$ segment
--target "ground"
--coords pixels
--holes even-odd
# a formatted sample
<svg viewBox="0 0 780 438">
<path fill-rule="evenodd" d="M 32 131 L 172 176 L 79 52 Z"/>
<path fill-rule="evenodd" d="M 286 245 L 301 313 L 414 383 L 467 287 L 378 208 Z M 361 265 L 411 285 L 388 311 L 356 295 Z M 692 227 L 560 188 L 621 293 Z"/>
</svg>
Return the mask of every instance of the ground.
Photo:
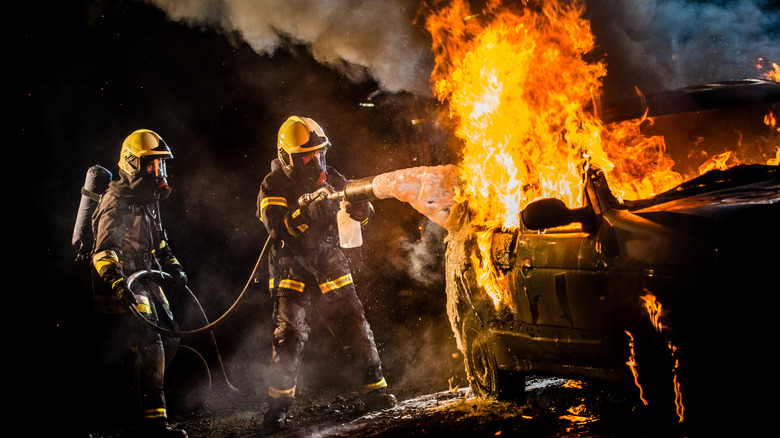
<svg viewBox="0 0 780 438">
<path fill-rule="evenodd" d="M 686 436 L 683 427 L 673 422 L 663 423 L 643 407 L 630 388 L 553 378 L 528 378 L 526 403 L 503 402 L 478 398 L 467 388 L 457 388 L 429 394 L 402 394 L 396 407 L 376 412 L 365 412 L 357 394 L 320 394 L 316 397 L 303 395 L 290 411 L 288 427 L 276 433 L 264 430 L 261 424 L 265 403 L 259 399 L 241 401 L 237 399 L 209 402 L 188 412 L 181 412 L 172 417 L 173 424 L 188 431 L 189 437 L 238 438 L 266 436 L 283 437 L 328 437 L 461 436 L 464 432 L 473 437 L 503 437 L 526 436 L 559 437 L 565 436 L 610 437 Z M 130 436 L 127 431 L 119 430 L 100 438 L 119 438 Z"/>
</svg>

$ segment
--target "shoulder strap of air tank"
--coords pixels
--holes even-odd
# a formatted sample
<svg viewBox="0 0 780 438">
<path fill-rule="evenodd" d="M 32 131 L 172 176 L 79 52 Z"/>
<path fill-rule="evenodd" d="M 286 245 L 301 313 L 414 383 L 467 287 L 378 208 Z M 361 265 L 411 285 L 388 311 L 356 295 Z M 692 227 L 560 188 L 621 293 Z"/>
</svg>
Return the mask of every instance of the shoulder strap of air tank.
<svg viewBox="0 0 780 438">
<path fill-rule="evenodd" d="M 82 186 L 81 190 L 81 194 L 92 200 L 96 202 L 99 202 L 102 196 L 103 195 L 88 190 Z"/>
</svg>

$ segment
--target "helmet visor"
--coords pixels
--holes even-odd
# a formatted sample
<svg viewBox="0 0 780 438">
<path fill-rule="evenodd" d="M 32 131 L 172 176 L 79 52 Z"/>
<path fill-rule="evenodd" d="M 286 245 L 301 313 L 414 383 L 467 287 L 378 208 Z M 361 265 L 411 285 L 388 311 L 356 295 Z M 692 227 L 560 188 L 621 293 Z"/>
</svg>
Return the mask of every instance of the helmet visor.
<svg viewBox="0 0 780 438">
<path fill-rule="evenodd" d="M 301 154 L 294 154 L 294 167 L 298 167 L 300 169 L 301 175 L 310 180 L 317 180 L 322 172 L 326 172 L 326 148 L 324 148 L 319 150 Z"/>
<path fill-rule="evenodd" d="M 166 163 L 164 158 L 154 158 L 156 159 L 151 159 L 146 162 L 146 169 L 147 173 L 159 179 L 166 179 L 168 176 Z"/>
</svg>

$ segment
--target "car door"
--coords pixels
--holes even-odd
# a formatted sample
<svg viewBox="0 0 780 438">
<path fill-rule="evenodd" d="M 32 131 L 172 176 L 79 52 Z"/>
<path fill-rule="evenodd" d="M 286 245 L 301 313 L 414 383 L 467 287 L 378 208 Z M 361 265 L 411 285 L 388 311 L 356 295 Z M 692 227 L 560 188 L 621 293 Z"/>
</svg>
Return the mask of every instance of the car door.
<svg viewBox="0 0 780 438">
<path fill-rule="evenodd" d="M 601 339 L 603 328 L 603 283 L 605 279 L 604 263 L 599 248 L 598 235 L 590 235 L 582 231 L 581 227 L 575 225 L 540 232 L 527 230 L 519 234 L 516 249 L 518 293 L 514 294 L 515 306 L 527 309 L 524 331 L 536 346 L 532 349 L 539 356 L 528 360 L 548 361 L 558 363 L 565 362 L 572 365 L 598 366 L 605 362 Z"/>
</svg>

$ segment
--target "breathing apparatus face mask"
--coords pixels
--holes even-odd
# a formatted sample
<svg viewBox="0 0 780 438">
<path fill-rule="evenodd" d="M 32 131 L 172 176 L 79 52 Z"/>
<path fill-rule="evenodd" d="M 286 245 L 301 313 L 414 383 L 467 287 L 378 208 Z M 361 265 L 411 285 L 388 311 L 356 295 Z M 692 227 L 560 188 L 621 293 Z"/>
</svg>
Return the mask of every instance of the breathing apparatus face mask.
<svg viewBox="0 0 780 438">
<path fill-rule="evenodd" d="M 154 179 L 155 187 L 155 191 L 160 197 L 160 199 L 165 199 L 170 195 L 171 189 L 167 181 L 168 174 L 165 159 L 161 158 L 146 160 L 145 166 L 146 174 L 150 177 Z"/>
<path fill-rule="evenodd" d="M 326 149 L 324 148 L 319 150 L 303 154 L 293 154 L 293 165 L 294 169 L 298 169 L 298 174 L 308 182 L 316 182 L 319 184 L 324 184 L 327 170 L 326 169 Z"/>
</svg>

